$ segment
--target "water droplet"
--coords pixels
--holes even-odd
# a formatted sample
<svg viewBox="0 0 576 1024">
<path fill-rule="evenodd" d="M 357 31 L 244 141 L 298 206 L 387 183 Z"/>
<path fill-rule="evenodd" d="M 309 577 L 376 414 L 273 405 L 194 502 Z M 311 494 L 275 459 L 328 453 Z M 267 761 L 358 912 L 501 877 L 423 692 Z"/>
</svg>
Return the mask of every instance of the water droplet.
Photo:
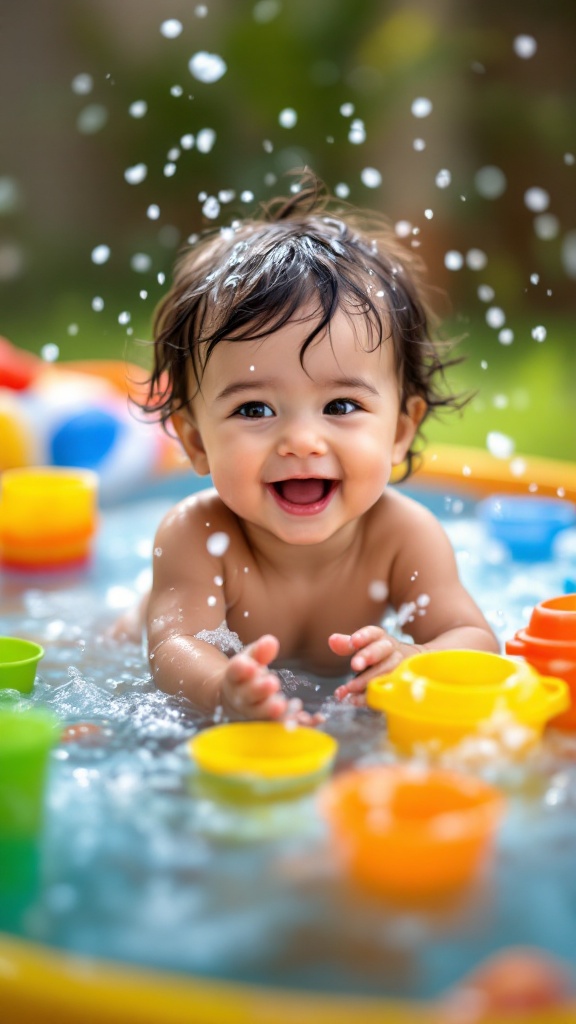
<svg viewBox="0 0 576 1024">
<path fill-rule="evenodd" d="M 495 329 L 498 329 L 504 326 L 506 318 L 504 311 L 499 307 L 489 307 L 486 313 L 485 319 L 489 326 Z"/>
<path fill-rule="evenodd" d="M 206 542 L 206 547 L 209 553 L 214 556 L 217 557 L 223 556 L 230 544 L 230 537 L 225 532 L 219 531 L 209 536 Z"/>
<path fill-rule="evenodd" d="M 194 135 L 190 133 L 181 136 L 180 143 L 181 147 L 185 150 L 189 150 L 193 148 L 194 144 Z"/>
<path fill-rule="evenodd" d="M 532 329 L 531 334 L 532 338 L 538 342 L 544 342 L 547 336 L 547 331 L 545 327 L 540 324 Z"/>
<path fill-rule="evenodd" d="M 466 255 L 466 263 L 469 269 L 476 271 L 482 270 L 486 267 L 488 260 L 486 253 L 480 249 L 474 248 L 468 251 Z"/>
<path fill-rule="evenodd" d="M 143 163 L 140 163 L 127 168 L 124 172 L 124 178 L 128 183 L 133 185 L 138 184 L 145 180 L 148 170 L 147 165 Z"/>
<path fill-rule="evenodd" d="M 447 169 L 441 169 L 437 174 L 435 178 L 435 182 L 438 188 L 447 188 L 450 184 L 452 180 L 451 172 Z"/>
<path fill-rule="evenodd" d="M 243 190 L 240 194 L 240 198 L 241 202 L 246 203 L 251 203 L 254 199 L 254 193 L 250 190 Z"/>
<path fill-rule="evenodd" d="M 203 51 L 199 51 L 189 60 L 188 67 L 190 72 L 194 78 L 204 83 L 213 83 L 219 80 L 227 71 L 227 66 L 224 60 L 220 56 Z"/>
<path fill-rule="evenodd" d="M 149 219 L 153 220 L 157 220 L 160 216 L 160 207 L 156 204 L 150 204 L 147 209 L 146 214 Z"/>
<path fill-rule="evenodd" d="M 170 90 L 170 94 L 175 97 L 181 97 L 183 94 L 183 89 L 181 85 L 175 85 L 171 86 Z"/>
<path fill-rule="evenodd" d="M 207 599 L 207 604 L 212 607 L 216 605 L 217 601 L 217 600 L 216 596 L 210 595 Z"/>
<path fill-rule="evenodd" d="M 481 168 L 477 171 L 474 177 L 474 184 L 478 194 L 487 199 L 497 199 L 505 192 L 507 185 L 507 180 L 503 171 L 497 166 L 489 165 Z"/>
<path fill-rule="evenodd" d="M 92 91 L 94 82 L 92 76 L 87 73 L 80 73 L 74 77 L 71 83 L 71 87 L 73 92 L 78 95 L 87 95 Z"/>
<path fill-rule="evenodd" d="M 364 122 L 359 119 L 354 119 L 351 123 L 350 129 L 348 135 L 348 139 L 351 143 L 356 145 L 361 144 L 366 141 L 366 132 Z"/>
<path fill-rule="evenodd" d="M 514 332 L 508 328 L 504 328 L 499 332 L 498 337 L 499 342 L 503 345 L 509 345 L 513 343 L 514 337 Z"/>
<path fill-rule="evenodd" d="M 486 370 L 488 367 L 488 362 L 485 360 L 481 360 L 480 364 L 481 368 L 481 369 Z"/>
<path fill-rule="evenodd" d="M 371 600 L 378 601 L 378 602 L 386 600 L 389 592 L 389 588 L 384 580 L 377 579 L 370 581 L 368 588 L 368 594 Z"/>
<path fill-rule="evenodd" d="M 183 31 L 183 25 L 178 19 L 166 19 L 160 26 L 160 32 L 166 39 L 173 39 L 178 37 Z"/>
<path fill-rule="evenodd" d="M 110 247 L 104 244 L 100 244 L 93 249 L 91 253 L 91 259 L 94 264 L 101 265 L 107 262 L 111 254 Z"/>
<path fill-rule="evenodd" d="M 106 124 L 108 120 L 108 109 L 101 104 L 90 104 L 84 108 L 79 114 L 76 123 L 77 130 L 83 134 L 94 134 L 101 130 Z"/>
<path fill-rule="evenodd" d="M 163 285 L 165 282 L 165 275 L 162 271 L 157 274 L 157 280 L 159 284 Z"/>
<path fill-rule="evenodd" d="M 564 154 L 564 164 L 571 166 L 576 163 L 576 156 L 572 153 L 568 152 Z"/>
<path fill-rule="evenodd" d="M 211 151 L 216 140 L 216 132 L 210 128 L 203 128 L 197 133 L 196 140 L 196 147 L 198 151 L 205 154 Z"/>
<path fill-rule="evenodd" d="M 194 11 L 195 16 L 199 18 L 203 18 L 207 17 L 208 13 L 208 9 L 206 5 L 202 4 L 197 5 Z"/>
<path fill-rule="evenodd" d="M 424 215 L 426 219 L 430 220 L 433 218 L 434 214 L 433 210 L 429 208 L 428 208 L 424 211 Z"/>
<path fill-rule="evenodd" d="M 487 434 L 486 441 L 486 446 L 489 452 L 497 459 L 508 459 L 513 455 L 515 448 L 515 443 L 513 439 L 502 433 L 496 431 L 492 431 Z"/>
<path fill-rule="evenodd" d="M 346 183 L 340 182 L 335 187 L 334 192 L 337 197 L 345 199 L 349 197 L 350 193 L 350 187 Z"/>
<path fill-rule="evenodd" d="M 50 363 L 54 362 L 58 359 L 60 352 L 59 347 L 53 343 L 48 343 L 43 345 L 40 351 L 41 358 L 46 362 Z"/>
<path fill-rule="evenodd" d="M 202 206 L 202 212 L 207 219 L 215 219 L 220 214 L 220 204 L 215 196 L 208 196 Z"/>
<path fill-rule="evenodd" d="M 154 554 L 157 558 L 158 557 L 162 556 L 163 552 L 162 548 L 158 546 L 154 548 Z"/>
<path fill-rule="evenodd" d="M 72 336 L 76 336 L 79 332 L 79 328 L 78 324 L 74 323 L 72 323 L 68 325 L 67 331 L 68 335 Z"/>
<path fill-rule="evenodd" d="M 279 14 L 282 4 L 277 0 L 258 0 L 253 9 L 252 14 L 255 21 L 262 24 L 269 23 Z"/>
<path fill-rule="evenodd" d="M 142 118 L 146 115 L 148 108 L 146 101 L 142 100 L 138 100 L 130 104 L 129 109 L 129 115 L 137 119 Z"/>
<path fill-rule="evenodd" d="M 142 288 L 139 292 L 139 297 L 143 300 L 145 300 L 148 296 L 148 291 Z"/>
<path fill-rule="evenodd" d="M 222 577 L 218 575 L 214 577 L 214 581 L 215 585 L 219 587 L 223 586 L 224 581 Z"/>
<path fill-rule="evenodd" d="M 433 109 L 433 105 L 430 99 L 423 97 L 419 97 L 414 100 L 411 106 L 411 112 L 414 117 L 419 118 L 424 118 L 430 115 Z"/>
<path fill-rule="evenodd" d="M 245 610 L 243 613 L 243 617 L 249 617 L 249 611 Z"/>
<path fill-rule="evenodd" d="M 562 244 L 561 255 L 562 264 L 565 272 L 569 278 L 576 279 L 576 230 L 571 230 L 565 234 Z"/>
<path fill-rule="evenodd" d="M 102 297 L 97 296 L 92 299 L 91 306 L 94 311 L 99 312 L 103 310 L 105 305 L 104 300 Z"/>
<path fill-rule="evenodd" d="M 556 215 L 548 213 L 538 214 L 534 219 L 534 231 L 537 237 L 543 240 L 551 240 L 557 237 L 560 231 L 560 221 Z"/>
<path fill-rule="evenodd" d="M 350 102 L 346 102 L 341 105 L 339 109 L 341 115 L 345 117 L 349 117 L 353 115 L 355 108 L 354 104 Z"/>
<path fill-rule="evenodd" d="M 131 315 L 128 311 L 124 311 L 119 314 L 118 318 L 118 322 L 122 325 L 128 324 L 131 319 Z"/>
<path fill-rule="evenodd" d="M 493 396 L 492 403 L 494 407 L 499 409 L 503 409 L 507 408 L 509 404 L 509 400 L 507 395 L 503 394 L 497 394 Z"/>
<path fill-rule="evenodd" d="M 516 55 L 523 59 L 529 59 L 534 56 L 537 50 L 537 42 L 533 36 L 526 34 L 520 34 L 513 39 L 513 48 Z"/>
<path fill-rule="evenodd" d="M 536 186 L 527 189 L 524 195 L 524 202 L 527 208 L 534 212 L 540 212 L 544 211 L 548 208 L 550 201 L 549 193 L 544 189 Z"/>
<path fill-rule="evenodd" d="M 366 167 L 361 172 L 361 180 L 364 185 L 369 188 L 378 188 L 382 183 L 382 175 L 376 168 L 370 167 Z"/>
<path fill-rule="evenodd" d="M 459 251 L 451 250 L 444 255 L 444 263 L 447 269 L 454 271 L 460 270 L 464 264 L 464 257 Z"/>
<path fill-rule="evenodd" d="M 426 143 L 424 139 L 420 138 L 414 139 L 412 144 L 413 148 L 416 152 L 420 152 L 424 151 L 426 147 Z"/>
<path fill-rule="evenodd" d="M 288 129 L 292 128 L 296 125 L 298 118 L 297 112 L 292 108 L 284 108 L 278 116 L 278 121 L 281 127 Z"/>
<path fill-rule="evenodd" d="M 174 162 L 169 162 L 163 167 L 163 172 L 164 176 L 169 177 L 173 176 L 176 172 L 177 166 Z"/>
<path fill-rule="evenodd" d="M 418 607 L 424 608 L 429 606 L 431 600 L 430 595 L 425 593 L 421 593 L 416 599 L 416 603 Z"/>
<path fill-rule="evenodd" d="M 130 263 L 131 269 L 139 273 L 146 273 L 152 268 L 152 259 L 147 253 L 136 253 L 131 256 Z"/>
<path fill-rule="evenodd" d="M 495 293 L 494 289 L 490 285 L 483 284 L 478 287 L 477 293 L 480 300 L 484 302 L 490 302 L 495 297 Z"/>
<path fill-rule="evenodd" d="M 411 234 L 412 230 L 412 225 L 410 221 L 404 220 L 400 220 L 394 225 L 394 229 L 395 233 L 398 237 L 407 237 Z"/>
</svg>

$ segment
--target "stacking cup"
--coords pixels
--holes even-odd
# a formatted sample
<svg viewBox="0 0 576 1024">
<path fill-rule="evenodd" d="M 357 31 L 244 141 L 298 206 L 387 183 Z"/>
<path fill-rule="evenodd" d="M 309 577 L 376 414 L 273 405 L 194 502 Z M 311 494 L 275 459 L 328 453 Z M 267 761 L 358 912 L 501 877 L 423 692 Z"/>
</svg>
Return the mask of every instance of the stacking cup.
<svg viewBox="0 0 576 1024">
<path fill-rule="evenodd" d="M 0 689 L 14 689 L 24 693 L 29 693 L 33 689 L 38 663 L 44 655 L 44 650 L 41 645 L 29 640 L 12 637 L 0 637 Z"/>
<path fill-rule="evenodd" d="M 516 632 L 514 638 L 506 642 L 506 654 L 524 657 L 539 673 L 562 678 L 568 686 L 570 695 L 570 706 L 554 719 L 552 723 L 555 727 L 570 731 L 576 730 L 576 594 L 569 594 L 541 602 L 533 609 L 528 626 Z"/>
</svg>

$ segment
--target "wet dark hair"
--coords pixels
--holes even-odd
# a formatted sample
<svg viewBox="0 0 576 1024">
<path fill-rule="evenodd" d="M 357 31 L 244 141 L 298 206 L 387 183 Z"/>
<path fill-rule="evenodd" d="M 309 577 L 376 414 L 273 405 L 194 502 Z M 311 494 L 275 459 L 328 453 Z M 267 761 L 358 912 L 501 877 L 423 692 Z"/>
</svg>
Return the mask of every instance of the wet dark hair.
<svg viewBox="0 0 576 1024">
<path fill-rule="evenodd" d="M 444 370 L 460 360 L 448 358 L 446 343 L 431 340 L 431 327 L 434 317 L 425 294 L 422 261 L 398 240 L 389 224 L 378 214 L 357 210 L 329 196 L 321 182 L 310 172 L 302 173 L 292 195 L 263 204 L 261 216 L 232 223 L 231 227 L 207 230 L 194 245 L 184 251 L 177 262 L 172 287 L 158 305 L 154 319 L 154 363 L 141 409 L 158 417 L 163 423 L 190 402 L 192 378 L 200 390 L 203 373 L 214 348 L 223 340 L 236 343 L 267 337 L 312 303 L 315 312 L 304 319 L 314 324 L 301 345 L 300 360 L 303 367 L 306 350 L 327 328 L 339 308 L 350 317 L 362 315 L 369 351 L 391 340 L 403 411 L 410 396 L 423 397 L 428 413 L 447 407 L 460 408 L 466 399 L 446 391 Z M 414 449 L 407 452 L 405 478 L 413 471 Z"/>
</svg>

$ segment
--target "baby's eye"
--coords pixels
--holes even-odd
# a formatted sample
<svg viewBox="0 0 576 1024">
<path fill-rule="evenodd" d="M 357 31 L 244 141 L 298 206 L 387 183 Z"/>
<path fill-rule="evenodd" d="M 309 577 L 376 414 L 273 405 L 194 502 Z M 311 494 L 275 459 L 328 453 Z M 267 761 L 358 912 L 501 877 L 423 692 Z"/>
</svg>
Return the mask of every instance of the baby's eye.
<svg viewBox="0 0 576 1024">
<path fill-rule="evenodd" d="M 341 416 L 349 414 L 359 409 L 360 407 L 357 403 L 351 400 L 339 398 L 331 401 L 324 407 L 323 413 L 332 416 Z"/>
<path fill-rule="evenodd" d="M 257 401 L 251 401 L 245 403 L 238 408 L 234 414 L 245 418 L 259 418 L 270 417 L 274 415 L 273 411 L 266 403 Z"/>
</svg>

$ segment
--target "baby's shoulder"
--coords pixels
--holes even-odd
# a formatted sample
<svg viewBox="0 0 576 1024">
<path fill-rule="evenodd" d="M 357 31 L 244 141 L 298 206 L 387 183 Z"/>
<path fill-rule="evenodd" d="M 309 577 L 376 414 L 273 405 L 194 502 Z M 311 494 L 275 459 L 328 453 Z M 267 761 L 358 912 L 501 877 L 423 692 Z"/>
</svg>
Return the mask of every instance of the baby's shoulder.
<svg viewBox="0 0 576 1024">
<path fill-rule="evenodd" d="M 161 521 L 156 534 L 156 543 L 169 543 L 173 546 L 186 542 L 188 546 L 193 540 L 201 537 L 207 539 L 210 535 L 220 532 L 229 534 L 238 530 L 237 519 L 222 501 L 214 488 L 208 488 L 185 498 L 169 509 Z"/>
</svg>

